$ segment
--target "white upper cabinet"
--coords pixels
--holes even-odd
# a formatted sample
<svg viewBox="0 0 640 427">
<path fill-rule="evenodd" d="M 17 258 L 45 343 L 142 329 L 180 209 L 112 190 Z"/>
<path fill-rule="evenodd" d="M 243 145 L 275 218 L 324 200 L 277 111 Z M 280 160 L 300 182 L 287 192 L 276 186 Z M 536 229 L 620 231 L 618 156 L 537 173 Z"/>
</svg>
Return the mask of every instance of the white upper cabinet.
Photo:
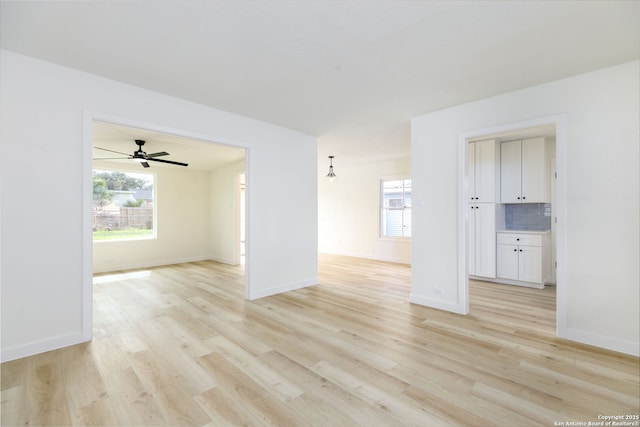
<svg viewBox="0 0 640 427">
<path fill-rule="evenodd" d="M 500 148 L 501 153 L 500 166 L 500 199 L 502 203 L 550 203 L 550 153 L 549 142 L 542 137 L 515 141 L 502 142 Z"/>
<path fill-rule="evenodd" d="M 500 173 L 501 177 L 500 193 L 502 203 L 521 203 L 521 159 L 522 145 L 520 140 L 516 141 L 502 142 L 501 147 Z"/>
<path fill-rule="evenodd" d="M 521 177 L 523 202 L 550 203 L 550 171 L 549 150 L 547 141 L 543 138 L 534 138 L 522 141 L 522 173 Z"/>
<path fill-rule="evenodd" d="M 497 198 L 497 193 L 496 189 L 498 164 L 498 151 L 496 145 L 496 140 L 488 140 L 469 143 L 468 148 L 468 171 L 469 195 L 469 202 L 496 202 Z"/>
</svg>

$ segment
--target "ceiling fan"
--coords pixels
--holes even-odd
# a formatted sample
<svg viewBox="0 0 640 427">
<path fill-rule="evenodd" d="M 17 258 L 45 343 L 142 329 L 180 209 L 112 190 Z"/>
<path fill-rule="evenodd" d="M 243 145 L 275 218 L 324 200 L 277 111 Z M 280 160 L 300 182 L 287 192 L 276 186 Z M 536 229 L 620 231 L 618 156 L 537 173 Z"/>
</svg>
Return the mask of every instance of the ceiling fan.
<svg viewBox="0 0 640 427">
<path fill-rule="evenodd" d="M 170 154 L 164 151 L 155 153 L 148 154 L 142 150 L 142 146 L 145 144 L 145 140 L 136 139 L 135 142 L 139 148 L 131 155 L 116 151 L 98 147 L 93 147 L 96 149 L 115 153 L 127 156 L 126 158 L 95 158 L 92 160 L 104 160 L 127 159 L 131 159 L 140 163 L 145 168 L 151 167 L 146 161 L 152 161 L 188 167 L 188 164 L 174 161 L 159 159 L 156 157 L 166 156 Z"/>
</svg>

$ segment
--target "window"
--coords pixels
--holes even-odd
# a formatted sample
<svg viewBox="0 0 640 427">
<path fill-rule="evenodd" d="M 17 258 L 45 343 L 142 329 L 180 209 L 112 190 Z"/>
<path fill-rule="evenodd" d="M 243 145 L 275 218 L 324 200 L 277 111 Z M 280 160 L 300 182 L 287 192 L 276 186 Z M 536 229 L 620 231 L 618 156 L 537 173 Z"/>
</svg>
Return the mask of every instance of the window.
<svg viewBox="0 0 640 427">
<path fill-rule="evenodd" d="M 411 179 L 397 179 L 389 180 L 383 179 L 381 182 L 381 229 L 380 233 L 381 237 L 411 237 Z"/>
<path fill-rule="evenodd" d="M 143 239 L 155 237 L 155 228 L 154 213 L 155 209 L 154 194 L 154 175 L 146 173 L 137 173 L 108 170 L 93 170 L 93 202 L 92 217 L 93 237 L 94 241 Z"/>
</svg>

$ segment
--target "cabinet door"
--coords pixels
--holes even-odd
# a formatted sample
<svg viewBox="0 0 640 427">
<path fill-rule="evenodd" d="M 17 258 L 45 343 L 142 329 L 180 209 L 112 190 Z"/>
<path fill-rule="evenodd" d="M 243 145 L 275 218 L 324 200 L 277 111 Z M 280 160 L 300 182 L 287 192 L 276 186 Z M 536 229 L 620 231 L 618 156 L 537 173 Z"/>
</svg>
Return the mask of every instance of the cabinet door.
<svg viewBox="0 0 640 427">
<path fill-rule="evenodd" d="M 518 280 L 518 271 L 519 265 L 518 256 L 518 247 L 514 245 L 497 244 L 497 276 L 500 278 Z"/>
<path fill-rule="evenodd" d="M 501 142 L 500 179 L 501 203 L 521 203 L 521 141 Z"/>
<path fill-rule="evenodd" d="M 519 261 L 518 264 L 519 276 L 519 280 L 530 282 L 541 283 L 542 281 L 542 247 L 524 246 L 518 246 Z"/>
<path fill-rule="evenodd" d="M 468 207 L 468 272 L 469 275 L 476 275 L 476 213 L 475 204 L 470 204 Z"/>
<path fill-rule="evenodd" d="M 529 203 L 546 203 L 550 202 L 549 180 L 544 138 L 534 138 L 522 141 L 522 157 L 521 184 L 522 202 Z"/>
<path fill-rule="evenodd" d="M 487 140 L 474 143 L 475 147 L 475 201 L 480 202 L 496 202 L 496 144 L 495 140 Z"/>
<path fill-rule="evenodd" d="M 476 149 L 476 143 L 469 143 L 467 148 L 468 166 L 467 172 L 468 188 L 468 193 L 469 201 L 471 202 L 475 201 L 476 193 L 476 155 L 475 157 Z"/>
<path fill-rule="evenodd" d="M 483 277 L 492 278 L 496 278 L 496 243 L 495 220 L 495 204 L 491 203 L 480 203 L 476 205 L 475 214 L 475 233 L 476 237 L 475 246 L 475 275 Z"/>
</svg>

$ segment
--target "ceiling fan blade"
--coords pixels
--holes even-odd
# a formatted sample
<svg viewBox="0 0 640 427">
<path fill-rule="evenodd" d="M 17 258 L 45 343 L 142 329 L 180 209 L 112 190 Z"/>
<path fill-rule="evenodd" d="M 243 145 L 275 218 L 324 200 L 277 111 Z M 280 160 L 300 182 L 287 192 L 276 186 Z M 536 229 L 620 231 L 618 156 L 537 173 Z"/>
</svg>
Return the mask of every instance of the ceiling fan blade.
<svg viewBox="0 0 640 427">
<path fill-rule="evenodd" d="M 167 160 L 157 159 L 153 158 L 149 158 L 146 160 L 171 164 L 183 166 L 188 166 L 188 164 L 186 163 L 179 162 Z"/>
<path fill-rule="evenodd" d="M 130 156 L 130 154 L 128 153 L 124 153 L 108 149 L 98 147 L 94 146 L 95 149 L 97 149 L 105 151 L 111 152 L 128 156 Z"/>
<path fill-rule="evenodd" d="M 156 157 L 169 155 L 169 153 L 162 151 L 164 152 L 159 152 L 155 153 L 147 154 L 147 157 Z"/>
<path fill-rule="evenodd" d="M 151 166 L 146 162 L 140 162 L 141 165 L 145 168 L 147 168 Z"/>
</svg>

